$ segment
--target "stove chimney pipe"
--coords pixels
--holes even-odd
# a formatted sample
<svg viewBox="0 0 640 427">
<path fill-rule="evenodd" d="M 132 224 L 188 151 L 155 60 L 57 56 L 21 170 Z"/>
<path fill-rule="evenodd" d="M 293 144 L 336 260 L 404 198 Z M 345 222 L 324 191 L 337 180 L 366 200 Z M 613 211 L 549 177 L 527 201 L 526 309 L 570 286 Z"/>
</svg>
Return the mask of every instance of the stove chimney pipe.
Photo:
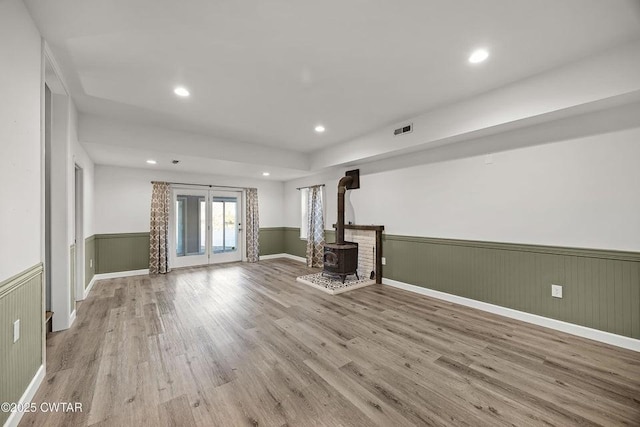
<svg viewBox="0 0 640 427">
<path fill-rule="evenodd" d="M 345 210 L 345 193 L 347 189 L 355 189 L 359 188 L 359 169 L 357 170 L 347 171 L 345 176 L 341 178 L 338 184 L 337 207 L 336 243 L 337 244 L 344 244 L 344 232 Z"/>
</svg>

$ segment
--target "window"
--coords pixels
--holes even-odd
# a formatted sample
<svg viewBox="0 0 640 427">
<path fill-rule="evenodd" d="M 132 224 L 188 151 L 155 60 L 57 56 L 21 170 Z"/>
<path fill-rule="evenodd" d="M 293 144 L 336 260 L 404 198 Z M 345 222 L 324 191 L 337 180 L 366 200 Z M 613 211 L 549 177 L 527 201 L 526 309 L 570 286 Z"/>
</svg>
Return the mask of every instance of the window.
<svg viewBox="0 0 640 427">
<path fill-rule="evenodd" d="M 306 240 L 308 232 L 308 223 L 309 219 L 308 212 L 308 208 L 309 188 L 300 188 L 301 202 L 301 219 L 300 234 L 300 238 Z"/>
<path fill-rule="evenodd" d="M 300 234 L 300 239 L 307 240 L 308 235 L 309 221 L 309 214 L 308 209 L 309 195 L 310 193 L 309 188 L 300 188 L 301 202 L 301 211 Z M 324 196 L 324 188 L 320 193 L 320 197 L 323 202 Z M 323 211 L 323 219 L 325 214 Z"/>
</svg>

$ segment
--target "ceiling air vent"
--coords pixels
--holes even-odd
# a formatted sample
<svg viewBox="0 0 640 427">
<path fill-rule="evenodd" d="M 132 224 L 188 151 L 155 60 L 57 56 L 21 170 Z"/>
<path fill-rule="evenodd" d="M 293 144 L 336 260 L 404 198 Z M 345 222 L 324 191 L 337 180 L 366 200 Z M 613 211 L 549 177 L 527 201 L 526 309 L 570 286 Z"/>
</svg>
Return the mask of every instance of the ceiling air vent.
<svg viewBox="0 0 640 427">
<path fill-rule="evenodd" d="M 413 128 L 413 124 L 411 123 L 408 124 L 402 127 L 398 128 L 394 130 L 394 136 L 401 135 L 403 134 L 412 132 Z"/>
</svg>

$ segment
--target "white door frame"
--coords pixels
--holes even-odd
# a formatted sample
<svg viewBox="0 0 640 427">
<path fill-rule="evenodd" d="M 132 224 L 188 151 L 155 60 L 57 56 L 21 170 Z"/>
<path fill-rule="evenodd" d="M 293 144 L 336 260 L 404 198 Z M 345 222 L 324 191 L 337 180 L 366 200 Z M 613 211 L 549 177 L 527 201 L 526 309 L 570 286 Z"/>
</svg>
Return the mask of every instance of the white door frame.
<svg viewBox="0 0 640 427">
<path fill-rule="evenodd" d="M 76 269 L 76 279 L 75 300 L 78 301 L 84 300 L 85 282 L 85 253 L 84 230 L 84 169 L 75 162 L 74 178 L 75 228 L 75 236 L 76 259 L 75 263 Z"/>
<path fill-rule="evenodd" d="M 245 201 L 245 193 L 243 189 L 213 187 L 204 189 L 188 186 L 172 186 L 171 193 L 171 201 L 169 211 L 170 218 L 169 225 L 169 267 L 176 268 L 231 262 L 246 261 L 246 254 L 244 250 L 245 243 L 245 234 L 244 230 L 245 216 L 245 210 L 243 209 Z M 182 195 L 198 195 L 205 196 L 206 204 L 206 220 L 207 228 L 205 240 L 205 254 L 179 257 L 176 254 L 176 197 L 179 193 Z M 212 245 L 212 232 L 209 227 L 212 221 L 212 211 L 211 206 L 212 198 L 216 196 L 236 196 L 238 201 L 238 215 L 239 222 L 237 226 L 238 230 L 238 250 L 232 253 L 213 254 L 211 249 Z"/>
</svg>

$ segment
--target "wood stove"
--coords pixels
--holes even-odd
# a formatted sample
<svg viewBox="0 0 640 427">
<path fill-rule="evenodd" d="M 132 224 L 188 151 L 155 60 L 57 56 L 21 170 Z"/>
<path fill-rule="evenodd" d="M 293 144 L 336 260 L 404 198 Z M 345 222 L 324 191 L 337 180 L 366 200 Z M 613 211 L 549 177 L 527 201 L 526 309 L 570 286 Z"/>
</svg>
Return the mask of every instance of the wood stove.
<svg viewBox="0 0 640 427">
<path fill-rule="evenodd" d="M 342 244 L 331 243 L 325 244 L 324 251 L 324 258 L 323 273 L 328 275 L 339 276 L 344 284 L 346 276 L 355 274 L 359 279 L 357 271 L 358 251 L 358 244 L 354 242 L 346 242 Z"/>
<path fill-rule="evenodd" d="M 341 178 L 338 184 L 338 206 L 336 232 L 336 243 L 326 243 L 324 248 L 323 269 L 323 273 L 332 276 L 340 277 L 343 283 L 348 275 L 354 275 L 359 278 L 357 273 L 358 255 L 358 247 L 357 243 L 344 241 L 345 193 L 347 189 L 355 189 L 359 188 L 359 170 L 347 171 L 345 178 Z"/>
</svg>

